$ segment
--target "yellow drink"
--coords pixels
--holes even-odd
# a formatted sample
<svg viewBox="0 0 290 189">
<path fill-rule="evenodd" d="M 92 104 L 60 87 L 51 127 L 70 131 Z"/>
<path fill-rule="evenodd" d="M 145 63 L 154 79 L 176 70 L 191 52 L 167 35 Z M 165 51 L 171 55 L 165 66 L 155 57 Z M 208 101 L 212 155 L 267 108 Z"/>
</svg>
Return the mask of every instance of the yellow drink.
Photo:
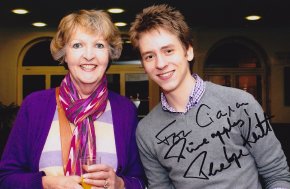
<svg viewBox="0 0 290 189">
<path fill-rule="evenodd" d="M 91 165 L 93 165 L 99 163 L 100 163 L 101 159 L 101 157 L 96 158 L 92 157 L 88 157 L 86 158 L 80 158 L 81 171 L 81 175 L 88 173 L 87 171 L 87 167 Z M 83 178 L 82 176 L 81 184 L 83 188 L 84 189 L 91 189 L 92 186 L 89 184 L 85 183 Z"/>
<path fill-rule="evenodd" d="M 91 189 L 91 185 L 87 184 L 83 181 L 83 178 L 81 184 L 84 189 Z"/>
</svg>

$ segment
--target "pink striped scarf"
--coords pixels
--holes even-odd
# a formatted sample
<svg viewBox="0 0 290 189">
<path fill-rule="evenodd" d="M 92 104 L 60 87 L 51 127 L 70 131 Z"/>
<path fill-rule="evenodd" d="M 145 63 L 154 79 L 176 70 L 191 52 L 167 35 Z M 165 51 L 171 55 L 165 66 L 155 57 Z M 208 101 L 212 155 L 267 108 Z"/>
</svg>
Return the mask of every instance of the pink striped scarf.
<svg viewBox="0 0 290 189">
<path fill-rule="evenodd" d="M 108 97 L 107 80 L 105 74 L 102 79 L 99 86 L 97 88 L 87 99 L 81 99 L 74 85 L 71 80 L 69 72 L 65 77 L 61 83 L 60 88 L 60 93 L 59 98 L 68 120 L 76 125 L 76 127 L 73 132 L 73 135 L 71 141 L 69 155 L 68 160 L 65 171 L 65 175 L 80 175 L 80 168 L 79 159 L 82 157 L 96 157 L 96 142 L 95 131 L 93 122 L 103 113 L 106 107 Z"/>
</svg>

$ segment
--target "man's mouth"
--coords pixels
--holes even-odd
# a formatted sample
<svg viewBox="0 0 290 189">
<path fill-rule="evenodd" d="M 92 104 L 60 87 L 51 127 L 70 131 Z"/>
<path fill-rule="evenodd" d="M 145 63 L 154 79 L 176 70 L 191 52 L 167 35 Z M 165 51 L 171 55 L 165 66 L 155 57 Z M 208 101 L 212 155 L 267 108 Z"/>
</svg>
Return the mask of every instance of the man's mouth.
<svg viewBox="0 0 290 189">
<path fill-rule="evenodd" d="M 164 80 L 168 79 L 173 75 L 174 71 L 173 69 L 172 71 L 170 71 L 156 75 L 161 79 Z"/>
</svg>

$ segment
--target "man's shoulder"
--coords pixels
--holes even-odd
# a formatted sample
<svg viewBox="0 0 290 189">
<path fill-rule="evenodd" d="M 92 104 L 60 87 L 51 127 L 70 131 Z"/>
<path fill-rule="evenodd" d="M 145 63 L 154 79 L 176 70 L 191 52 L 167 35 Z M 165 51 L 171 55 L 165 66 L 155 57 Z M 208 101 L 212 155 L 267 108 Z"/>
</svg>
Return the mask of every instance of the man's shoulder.
<svg viewBox="0 0 290 189">
<path fill-rule="evenodd" d="M 214 94 L 215 96 L 219 96 L 219 95 L 225 98 L 227 97 L 244 98 L 252 98 L 252 95 L 249 93 L 241 89 L 232 87 L 225 86 L 217 84 L 210 82 L 207 81 L 206 84 L 206 93 L 209 94 Z"/>
<path fill-rule="evenodd" d="M 166 114 L 162 108 L 161 105 L 161 103 L 158 103 L 146 116 L 139 121 L 138 125 L 137 130 L 139 130 L 139 132 L 144 132 L 144 130 L 148 130 L 147 131 L 156 129 L 161 121 L 165 119 L 164 114 Z"/>
<path fill-rule="evenodd" d="M 147 115 L 139 122 L 147 122 L 151 120 L 155 121 L 154 120 L 154 118 L 159 117 L 159 116 L 162 112 L 163 111 L 161 105 L 161 103 L 158 103 Z"/>
</svg>

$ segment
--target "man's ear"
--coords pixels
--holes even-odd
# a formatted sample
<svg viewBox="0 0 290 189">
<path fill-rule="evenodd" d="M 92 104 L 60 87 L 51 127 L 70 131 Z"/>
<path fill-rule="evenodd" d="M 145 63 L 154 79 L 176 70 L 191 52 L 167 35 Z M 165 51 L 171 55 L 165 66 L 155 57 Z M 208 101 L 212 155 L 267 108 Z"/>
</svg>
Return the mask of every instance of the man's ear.
<svg viewBox="0 0 290 189">
<path fill-rule="evenodd" d="M 186 56 L 188 61 L 192 61 L 194 57 L 193 49 L 194 48 L 190 45 L 187 50 L 186 52 Z"/>
<path fill-rule="evenodd" d="M 142 60 L 140 58 L 141 64 L 141 65 L 145 73 L 147 74 L 147 72 L 144 66 L 144 64 Z"/>
</svg>

